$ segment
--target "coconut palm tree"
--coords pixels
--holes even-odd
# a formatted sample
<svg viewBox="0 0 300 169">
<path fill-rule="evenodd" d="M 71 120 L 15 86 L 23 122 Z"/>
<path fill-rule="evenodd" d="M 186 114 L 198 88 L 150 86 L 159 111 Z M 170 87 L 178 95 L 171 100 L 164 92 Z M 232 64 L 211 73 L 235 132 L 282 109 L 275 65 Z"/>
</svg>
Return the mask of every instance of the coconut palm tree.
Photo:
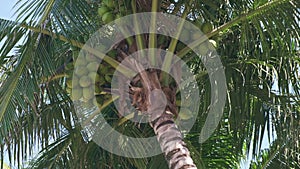
<svg viewBox="0 0 300 169">
<path fill-rule="evenodd" d="M 11 162 L 16 162 L 19 168 L 197 168 L 239 168 L 241 159 L 249 153 L 255 155 L 250 167 L 263 168 L 273 167 L 282 168 L 299 168 L 299 114 L 300 110 L 299 101 L 299 10 L 300 2 L 295 0 L 219 1 L 151 1 L 136 0 L 128 1 L 70 1 L 64 0 L 50 1 L 31 0 L 18 2 L 17 21 L 0 20 L 0 39 L 4 42 L 0 50 L 0 63 L 1 67 L 0 92 L 1 159 L 6 155 Z M 199 143 L 199 137 L 206 125 L 205 120 L 210 117 L 210 110 L 215 99 L 211 93 L 215 92 L 211 83 L 209 71 L 196 52 L 192 51 L 194 47 L 201 46 L 201 36 L 189 36 L 194 46 L 188 46 L 174 37 L 146 33 L 124 38 L 101 54 L 89 49 L 84 55 L 84 45 L 97 30 L 114 19 L 134 13 L 148 12 L 155 11 L 180 17 L 198 26 L 210 41 L 206 41 L 206 48 L 200 48 L 204 55 L 211 54 L 210 49 L 214 46 L 222 62 L 227 85 L 226 103 L 220 123 L 216 117 L 217 128 L 205 142 Z M 86 117 L 78 116 L 76 99 L 83 102 L 92 101 L 84 86 L 90 86 L 85 79 L 81 80 L 78 74 L 86 74 L 77 66 L 85 67 L 97 57 L 103 60 L 97 71 L 95 89 L 97 105 L 101 112 L 86 123 L 102 128 L 110 125 L 119 133 L 137 138 L 156 136 L 163 154 L 141 158 L 130 158 L 116 155 L 99 146 L 92 135 L 95 129 L 83 124 L 90 114 Z M 194 93 L 189 93 L 187 98 L 180 98 L 180 84 L 174 83 L 180 76 L 171 78 L 161 70 L 153 69 L 145 69 L 129 59 L 121 74 L 130 69 L 143 70 L 129 82 L 128 94 L 129 102 L 121 92 L 127 90 L 118 85 L 116 89 L 111 85 L 112 77 L 119 63 L 129 58 L 130 55 L 147 48 L 156 48 L 174 53 L 187 63 L 197 82 L 199 101 L 195 100 L 189 101 Z M 123 137 L 112 140 L 109 132 L 96 138 L 113 146 L 121 147 L 119 151 L 126 151 L 125 145 L 130 143 Z M 270 141 L 275 140 L 268 150 L 262 150 L 263 138 L 268 136 Z M 112 103 L 115 98 L 120 105 L 133 104 L 135 109 L 120 109 Z M 188 133 L 183 127 L 196 113 L 195 121 Z M 136 154 L 145 147 L 156 147 L 148 143 L 135 145 Z M 154 62 L 161 60 L 167 65 L 171 64 L 161 52 Z M 110 28 L 101 35 L 109 40 L 112 36 Z M 145 117 L 150 117 L 151 123 L 140 123 Z M 197 110 L 188 111 L 189 105 L 197 105 Z M 138 29 L 138 24 L 133 21 L 134 30 Z M 181 30 L 179 25 L 179 35 L 184 34 L 185 29 Z M 103 124 L 99 117 L 104 117 L 107 123 Z M 170 30 L 174 27 L 163 22 Z M 181 99 L 183 104 L 175 104 Z M 177 110 L 187 110 L 179 114 Z M 193 85 L 187 81 L 186 86 Z M 180 69 L 175 66 L 174 71 Z M 28 163 L 23 161 L 31 159 Z M 110 96 L 115 94 L 117 98 Z"/>
</svg>

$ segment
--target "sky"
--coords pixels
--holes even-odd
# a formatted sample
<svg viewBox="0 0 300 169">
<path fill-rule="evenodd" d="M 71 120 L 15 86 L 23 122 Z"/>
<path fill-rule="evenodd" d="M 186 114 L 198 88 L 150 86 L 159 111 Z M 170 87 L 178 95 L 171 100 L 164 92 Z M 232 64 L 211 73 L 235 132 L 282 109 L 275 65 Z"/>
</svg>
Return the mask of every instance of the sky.
<svg viewBox="0 0 300 169">
<path fill-rule="evenodd" d="M 0 3 L 0 18 L 5 19 L 11 19 L 14 13 L 14 10 L 12 9 L 14 5 L 17 1 L 18 0 L 1 0 Z"/>
<path fill-rule="evenodd" d="M 13 7 L 17 1 L 18 0 L 0 0 L 0 17 L 1 19 L 14 20 L 15 17 L 16 19 L 16 16 L 13 16 L 15 9 L 13 9 Z M 0 42 L 0 48 L 2 47 L 3 43 L 4 42 Z"/>
</svg>

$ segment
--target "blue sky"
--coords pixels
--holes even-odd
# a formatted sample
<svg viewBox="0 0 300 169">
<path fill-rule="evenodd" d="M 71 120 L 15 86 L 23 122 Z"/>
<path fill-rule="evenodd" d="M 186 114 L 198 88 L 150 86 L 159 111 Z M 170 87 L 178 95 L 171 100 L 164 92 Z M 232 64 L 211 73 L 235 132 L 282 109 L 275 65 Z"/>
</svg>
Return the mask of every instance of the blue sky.
<svg viewBox="0 0 300 169">
<path fill-rule="evenodd" d="M 18 0 L 2 0 L 0 6 L 0 18 L 5 19 L 11 19 L 14 13 L 14 10 L 12 9 L 14 5 L 17 1 Z"/>
<path fill-rule="evenodd" d="M 14 13 L 16 9 L 12 7 L 16 4 L 16 2 L 19 0 L 2 0 L 0 4 L 0 18 L 3 19 L 11 20 L 15 20 L 16 16 L 15 17 Z M 0 42 L 0 49 L 3 44 L 3 42 Z"/>
</svg>

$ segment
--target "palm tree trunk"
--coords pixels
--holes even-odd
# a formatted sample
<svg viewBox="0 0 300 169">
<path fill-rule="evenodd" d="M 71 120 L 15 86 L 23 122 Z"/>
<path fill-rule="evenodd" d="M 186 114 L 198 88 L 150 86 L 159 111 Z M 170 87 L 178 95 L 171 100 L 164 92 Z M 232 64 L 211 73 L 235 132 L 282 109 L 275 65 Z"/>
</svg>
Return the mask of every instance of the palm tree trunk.
<svg viewBox="0 0 300 169">
<path fill-rule="evenodd" d="M 180 131 L 174 122 L 174 116 L 175 112 L 166 111 L 151 123 L 154 131 L 157 136 L 157 139 L 160 145 L 162 151 L 163 151 L 169 167 L 171 169 L 197 169 L 197 168 L 192 159 L 190 155 L 190 153 L 183 139 L 182 135 Z"/>
<path fill-rule="evenodd" d="M 176 90 L 172 90 L 170 86 L 161 87 L 160 80 L 161 72 L 154 69 L 150 69 L 146 71 L 140 71 L 138 78 L 144 86 L 138 90 L 136 88 L 132 88 L 133 100 L 133 104 L 140 110 L 151 116 L 150 117 L 150 124 L 154 131 L 156 135 L 162 151 L 164 154 L 170 169 L 195 169 L 197 168 L 192 159 L 189 151 L 185 143 L 181 132 L 176 125 L 173 117 L 177 115 L 176 102 Z"/>
<path fill-rule="evenodd" d="M 167 84 L 167 85 L 162 86 L 161 81 L 163 71 L 151 68 L 149 69 L 144 68 L 143 65 L 136 60 L 128 60 L 129 66 L 137 72 L 139 72 L 138 75 L 133 78 L 130 83 L 131 85 L 129 93 L 131 94 L 132 101 L 132 105 L 136 107 L 136 109 L 150 116 L 150 123 L 156 135 L 162 151 L 164 154 L 170 169 L 195 169 L 197 168 L 192 159 L 189 151 L 183 139 L 182 134 L 176 125 L 174 121 L 174 117 L 177 116 L 176 101 L 176 89 Z M 119 46 L 119 51 L 120 59 L 128 57 L 126 53 Z M 137 49 L 136 43 L 134 43 L 128 48 L 134 49 L 134 51 L 130 51 L 130 53 L 134 53 Z M 138 86 L 138 82 L 141 82 L 142 86 Z M 122 98 L 120 104 L 122 105 Z"/>
</svg>

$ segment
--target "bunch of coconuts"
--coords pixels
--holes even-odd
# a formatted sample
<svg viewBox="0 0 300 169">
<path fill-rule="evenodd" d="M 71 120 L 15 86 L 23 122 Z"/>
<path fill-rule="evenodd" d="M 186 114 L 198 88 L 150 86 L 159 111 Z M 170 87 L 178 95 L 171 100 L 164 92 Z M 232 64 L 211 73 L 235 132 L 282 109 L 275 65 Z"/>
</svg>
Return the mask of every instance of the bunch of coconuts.
<svg viewBox="0 0 300 169">
<path fill-rule="evenodd" d="M 104 88 L 109 88 L 111 83 L 113 74 L 115 69 L 108 64 L 104 62 L 100 63 L 98 58 L 90 53 L 86 53 L 85 56 L 78 57 L 78 52 L 74 52 L 74 58 L 76 58 L 76 66 L 74 69 L 74 62 L 69 62 L 65 67 L 65 71 L 67 75 L 66 82 L 66 90 L 71 96 L 72 100 L 79 100 L 90 103 L 93 102 L 95 106 L 101 106 L 105 100 L 111 98 L 111 94 L 104 92 Z M 110 57 L 115 57 L 118 53 L 114 50 L 112 50 L 106 54 Z M 91 99 L 95 98 L 96 95 L 96 99 L 92 100 Z M 93 79 L 95 79 L 95 84 L 93 80 Z M 97 72 L 94 71 L 97 70 Z"/>
<path fill-rule="evenodd" d="M 129 14 L 130 10 L 130 1 L 126 2 L 125 1 L 107 0 L 103 0 L 98 9 L 98 14 L 101 16 L 103 23 L 107 24 L 108 23 L 125 15 Z"/>
<path fill-rule="evenodd" d="M 204 36 L 210 33 L 213 29 L 213 27 L 211 23 L 209 22 L 205 22 L 201 23 L 201 22 L 197 20 L 192 22 L 196 27 L 194 27 L 189 24 L 187 24 L 181 32 L 180 37 L 179 37 L 181 41 L 178 41 L 176 46 L 176 50 L 177 52 L 181 50 L 186 47 L 186 44 L 182 42 L 186 42 L 190 43 L 194 41 L 200 40 Z M 214 51 L 217 46 L 217 42 L 213 39 L 216 37 L 213 37 L 213 38 L 203 42 L 197 47 L 199 49 L 196 51 L 200 51 L 201 52 L 197 54 L 203 55 L 205 55 L 210 51 Z M 202 33 L 198 33 L 198 29 L 199 29 L 203 32 Z M 161 36 L 162 35 L 159 35 L 158 40 L 158 44 Z M 164 39 L 168 39 L 166 38 L 164 37 Z"/>
<path fill-rule="evenodd" d="M 182 30 L 180 36 L 180 40 L 184 41 L 188 42 L 187 41 L 191 42 L 192 41 L 190 40 L 195 41 L 201 38 L 202 35 L 210 33 L 213 29 L 213 27 L 211 23 L 210 22 L 206 22 L 202 23 L 196 20 L 197 21 L 193 21 L 193 24 L 197 27 L 193 27 L 189 25 Z M 210 39 L 206 42 L 208 43 L 204 43 L 200 44 L 199 49 L 202 52 L 200 53 L 204 55 L 206 54 L 208 50 L 214 50 L 215 47 L 217 47 L 217 44 L 215 40 L 211 39 Z M 157 38 L 157 43 L 159 48 L 161 48 L 161 45 L 165 46 L 163 47 L 164 49 L 167 48 L 170 41 L 170 38 L 163 35 L 158 35 Z M 179 41 L 177 42 L 176 51 L 179 51 L 185 47 L 187 46 L 183 43 Z M 197 32 L 197 28 L 201 30 L 203 34 L 202 34 L 195 33 Z"/>
<path fill-rule="evenodd" d="M 76 63 L 76 67 L 74 71 L 74 63 L 72 62 L 66 66 L 67 78 L 66 82 L 67 90 L 70 93 L 73 100 L 80 100 L 90 102 L 96 95 L 96 99 L 92 100 L 93 104 L 97 106 L 101 106 L 107 99 L 111 98 L 111 93 L 104 92 L 106 87 L 109 88 L 112 80 L 112 76 L 115 70 L 108 63 L 102 62 L 99 66 L 99 62 L 98 58 L 91 54 L 87 53 L 84 57 L 77 58 Z M 102 20 L 104 24 L 111 22 L 114 20 L 131 13 L 131 8 L 130 1 L 103 0 L 100 5 L 98 9 L 98 13 Z M 180 118 L 184 120 L 189 119 L 192 115 L 191 111 L 188 109 L 190 102 L 188 98 L 184 99 L 184 106 L 179 108 L 185 113 L 182 113 Z M 209 22 L 199 23 L 201 22 L 193 22 L 205 35 L 211 32 L 213 28 L 212 24 Z M 197 40 L 202 35 L 193 35 L 189 33 L 194 28 L 189 28 L 182 31 L 182 36 L 193 40 Z M 210 45 L 200 45 L 200 51 L 207 51 L 213 47 L 216 47 L 216 42 L 213 40 L 209 40 Z M 158 35 L 158 45 L 162 44 L 167 48 L 167 44 L 171 39 L 162 35 Z M 178 42 L 176 49 L 177 51 L 181 50 L 185 46 L 182 42 Z M 107 55 L 111 57 L 116 57 L 117 53 L 116 51 L 110 51 Z M 96 72 L 92 72 L 88 70 L 95 70 L 95 66 L 99 70 Z M 92 79 L 96 79 L 94 84 Z M 180 106 L 178 102 L 177 100 L 177 106 Z M 94 85 L 94 91 L 92 86 L 92 85 Z M 201 52 L 205 54 L 207 52 Z M 78 56 L 74 56 L 75 59 Z M 76 55 L 76 52 L 73 53 Z"/>
</svg>

